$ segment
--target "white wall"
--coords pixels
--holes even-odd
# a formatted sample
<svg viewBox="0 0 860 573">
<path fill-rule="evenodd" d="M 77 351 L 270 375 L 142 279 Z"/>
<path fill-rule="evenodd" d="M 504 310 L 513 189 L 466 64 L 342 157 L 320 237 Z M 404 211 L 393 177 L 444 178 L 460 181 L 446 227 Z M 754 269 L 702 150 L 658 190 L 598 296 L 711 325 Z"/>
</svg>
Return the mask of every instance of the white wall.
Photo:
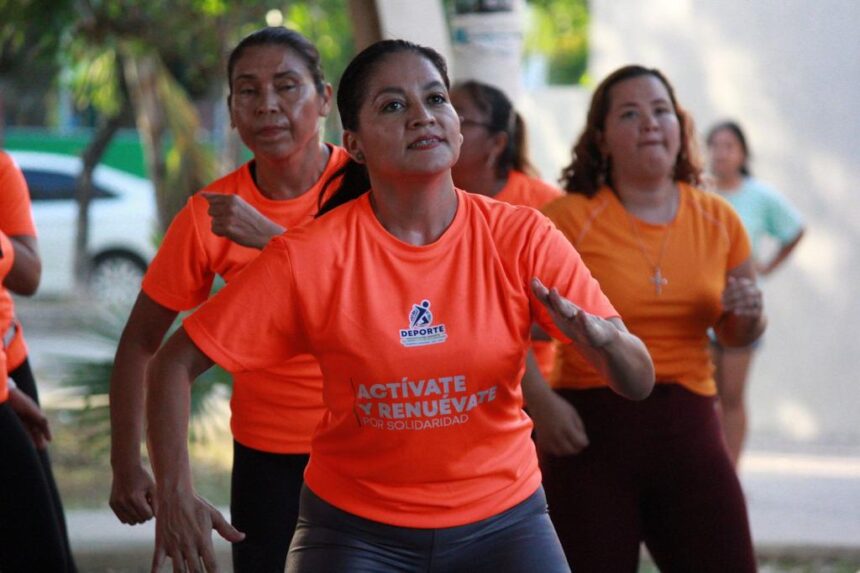
<svg viewBox="0 0 860 573">
<path fill-rule="evenodd" d="M 754 154 L 753 172 L 788 196 L 808 219 L 808 233 L 791 262 L 765 285 L 767 310 L 771 323 L 751 379 L 752 441 L 860 446 L 860 304 L 856 301 L 860 276 L 860 194 L 854 187 L 860 180 L 860 44 L 860 3 L 853 0 L 648 0 L 592 0 L 590 76 L 597 82 L 620 65 L 634 62 L 660 68 L 674 83 L 680 102 L 692 112 L 701 131 L 724 116 L 737 119 L 746 129 Z"/>
</svg>

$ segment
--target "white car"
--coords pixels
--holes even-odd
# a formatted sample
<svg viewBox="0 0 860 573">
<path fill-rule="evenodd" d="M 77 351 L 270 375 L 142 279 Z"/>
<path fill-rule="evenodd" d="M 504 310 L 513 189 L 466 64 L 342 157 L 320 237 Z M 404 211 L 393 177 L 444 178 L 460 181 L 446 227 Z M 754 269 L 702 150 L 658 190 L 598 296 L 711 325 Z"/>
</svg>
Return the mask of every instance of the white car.
<svg viewBox="0 0 860 573">
<path fill-rule="evenodd" d="M 90 206 L 88 255 L 92 264 L 88 285 L 90 293 L 97 301 L 125 304 L 133 300 L 148 264 L 155 252 L 154 238 L 157 227 L 157 212 L 153 186 L 150 181 L 100 164 L 93 172 L 94 193 Z M 7 150 L 9 154 L 20 167 L 28 184 L 37 232 L 42 265 L 42 278 L 37 295 L 66 296 L 74 292 L 73 263 L 78 211 L 75 195 L 75 182 L 83 166 L 79 157 L 51 153 Z"/>
</svg>

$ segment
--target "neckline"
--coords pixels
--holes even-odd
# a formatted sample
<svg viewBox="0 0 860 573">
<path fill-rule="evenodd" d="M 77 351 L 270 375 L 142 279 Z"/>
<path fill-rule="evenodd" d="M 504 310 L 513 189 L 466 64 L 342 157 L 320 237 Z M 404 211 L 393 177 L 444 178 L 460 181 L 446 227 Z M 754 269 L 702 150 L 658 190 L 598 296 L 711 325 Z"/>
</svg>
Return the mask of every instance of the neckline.
<svg viewBox="0 0 860 573">
<path fill-rule="evenodd" d="M 249 160 L 244 166 L 244 174 L 247 178 L 248 186 L 252 191 L 253 200 L 259 204 L 275 207 L 300 201 L 305 200 L 310 196 L 314 195 L 313 191 L 319 191 L 322 183 L 325 180 L 330 168 L 334 163 L 336 151 L 335 147 L 328 143 L 324 143 L 329 152 L 326 164 L 320 175 L 314 183 L 299 195 L 290 198 L 278 199 L 271 198 L 265 195 L 260 189 L 254 176 L 254 171 L 256 170 L 255 159 Z"/>
<path fill-rule="evenodd" d="M 640 218 L 628 211 L 617 194 L 613 191 L 607 185 L 602 188 L 611 198 L 610 200 L 614 201 L 617 207 L 622 210 L 625 215 L 633 223 L 647 230 L 663 230 L 674 226 L 677 221 L 681 220 L 683 212 L 686 208 L 687 198 L 687 193 L 686 186 L 681 182 L 675 182 L 678 189 L 678 204 L 673 218 L 669 221 L 662 223 L 653 223 Z"/>
<path fill-rule="evenodd" d="M 451 222 L 436 241 L 425 245 L 414 245 L 401 240 L 389 232 L 378 219 L 372 208 L 370 200 L 370 192 L 365 193 L 358 199 L 361 218 L 365 223 L 365 227 L 391 252 L 420 258 L 435 257 L 441 249 L 445 249 L 456 241 L 464 230 L 467 217 L 467 211 L 470 207 L 468 201 L 468 194 L 462 190 L 454 188 L 457 200 L 457 209 Z"/>
</svg>

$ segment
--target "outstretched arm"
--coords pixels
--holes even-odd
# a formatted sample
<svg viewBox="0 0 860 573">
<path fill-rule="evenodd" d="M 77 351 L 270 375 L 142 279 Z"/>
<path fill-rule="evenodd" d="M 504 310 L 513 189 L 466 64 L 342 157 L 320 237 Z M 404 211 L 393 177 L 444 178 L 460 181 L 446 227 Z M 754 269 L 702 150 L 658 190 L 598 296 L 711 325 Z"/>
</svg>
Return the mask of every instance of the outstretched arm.
<svg viewBox="0 0 860 573">
<path fill-rule="evenodd" d="M 541 283 L 539 279 L 533 278 L 532 289 L 537 298 L 547 309 L 556 325 L 577 347 L 583 355 L 607 380 L 611 388 L 617 393 L 629 399 L 640 400 L 646 398 L 653 388 L 655 376 L 652 360 L 643 342 L 636 336 L 628 332 L 622 321 L 618 318 L 604 319 L 586 312 L 567 299 L 561 296 L 555 288 L 549 289 Z"/>
<path fill-rule="evenodd" d="M 154 482 L 141 461 L 140 448 L 143 432 L 145 389 L 145 375 L 147 364 L 158 349 L 177 312 L 160 305 L 141 291 L 134 305 L 118 345 L 110 381 L 111 457 L 113 478 L 110 499 L 110 506 L 121 522 L 132 525 L 145 522 L 153 517 Z"/>
<path fill-rule="evenodd" d="M 227 522 L 220 512 L 196 493 L 193 487 L 187 444 L 188 427 L 190 412 L 190 389 L 194 379 L 213 365 L 213 361 L 201 351 L 181 327 L 165 344 L 152 360 L 147 373 L 147 443 L 156 480 L 156 539 L 152 570 L 157 572 L 166 556 L 171 559 L 175 570 L 197 571 L 201 560 L 208 572 L 217 570 L 211 535 L 212 528 L 231 543 L 241 541 L 245 536 Z"/>
</svg>

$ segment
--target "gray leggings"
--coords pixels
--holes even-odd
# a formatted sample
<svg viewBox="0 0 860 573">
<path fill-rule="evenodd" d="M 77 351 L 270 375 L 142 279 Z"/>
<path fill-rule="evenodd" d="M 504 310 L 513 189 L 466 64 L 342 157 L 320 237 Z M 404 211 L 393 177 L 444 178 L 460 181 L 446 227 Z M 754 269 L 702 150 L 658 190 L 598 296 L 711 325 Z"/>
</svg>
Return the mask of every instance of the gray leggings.
<svg viewBox="0 0 860 573">
<path fill-rule="evenodd" d="M 546 500 L 542 488 L 514 507 L 492 517 L 467 525 L 435 529 L 422 529 L 393 526 L 365 519 L 338 509 L 317 496 L 305 486 L 301 495 L 298 525 L 288 554 L 287 569 L 288 573 L 341 573 L 435 572 L 456 573 L 519 573 L 525 571 L 539 571 L 543 573 L 570 573 L 569 568 L 547 512 Z"/>
</svg>

